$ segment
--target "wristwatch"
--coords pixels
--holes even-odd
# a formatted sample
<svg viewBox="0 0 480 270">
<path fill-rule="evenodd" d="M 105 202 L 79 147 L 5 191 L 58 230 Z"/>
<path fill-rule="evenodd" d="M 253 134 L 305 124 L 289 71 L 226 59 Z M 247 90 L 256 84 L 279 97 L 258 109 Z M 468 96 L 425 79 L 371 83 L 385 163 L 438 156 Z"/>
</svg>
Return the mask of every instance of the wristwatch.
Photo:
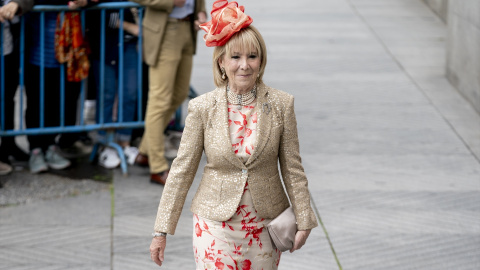
<svg viewBox="0 0 480 270">
<path fill-rule="evenodd" d="M 166 237 L 167 235 L 167 233 L 161 232 L 156 232 L 152 233 L 152 236 L 155 237 L 160 237 L 161 236 Z"/>
</svg>

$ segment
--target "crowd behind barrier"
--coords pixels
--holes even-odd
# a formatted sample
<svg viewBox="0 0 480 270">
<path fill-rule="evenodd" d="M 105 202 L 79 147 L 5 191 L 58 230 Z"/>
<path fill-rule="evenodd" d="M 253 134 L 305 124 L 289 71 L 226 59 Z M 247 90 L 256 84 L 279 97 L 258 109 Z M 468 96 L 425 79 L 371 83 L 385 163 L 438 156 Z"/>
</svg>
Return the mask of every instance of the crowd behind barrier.
<svg viewBox="0 0 480 270">
<path fill-rule="evenodd" d="M 45 72 L 49 70 L 45 65 L 45 41 L 43 37 L 45 32 L 45 15 L 52 12 L 59 12 L 56 32 L 58 32 L 58 24 L 63 25 L 66 15 L 73 11 L 66 6 L 48 5 L 36 5 L 31 12 L 38 13 L 40 20 L 39 30 L 40 34 L 40 60 L 38 84 L 39 88 L 38 99 L 38 127 L 26 127 L 24 102 L 25 96 L 24 90 L 26 79 L 35 82 L 36 78 L 25 78 L 26 63 L 25 58 L 25 50 L 27 39 L 25 28 L 25 16 L 20 17 L 20 32 L 18 48 L 19 52 L 19 88 L 17 105 L 15 109 L 18 114 L 17 128 L 6 128 L 5 109 L 5 84 L 5 73 L 6 69 L 3 49 L 0 45 L 0 137 L 23 135 L 65 134 L 105 130 L 107 135 L 94 145 L 90 159 L 94 159 L 100 145 L 111 147 L 117 151 L 121 160 L 121 167 L 124 175 L 127 171 L 127 164 L 122 147 L 115 142 L 113 134 L 114 130 L 130 128 L 143 128 L 146 96 L 145 85 L 148 85 L 143 72 L 147 70 L 142 60 L 142 32 L 143 7 L 135 3 L 127 2 L 111 2 L 107 3 L 101 3 L 84 9 L 74 10 L 79 13 L 83 37 L 89 36 L 85 34 L 87 21 L 93 17 L 88 15 L 95 10 L 100 14 L 99 25 L 93 26 L 99 28 L 100 38 L 99 44 L 89 43 L 87 51 L 98 50 L 98 84 L 91 83 L 94 79 L 92 75 L 92 60 L 90 56 L 90 77 L 79 80 L 80 90 L 76 104 L 65 104 L 65 97 L 70 89 L 66 89 L 68 69 L 68 64 L 64 63 L 60 65 L 59 83 L 60 93 L 58 108 L 59 124 L 55 126 L 44 123 L 49 120 L 45 115 L 45 83 L 47 78 Z M 134 115 L 133 120 L 125 120 L 123 111 L 127 109 L 131 112 L 131 108 L 126 108 L 123 101 L 124 95 L 124 84 L 119 83 L 115 102 L 116 118 L 113 122 L 106 122 L 104 113 L 105 99 L 105 60 L 108 53 L 106 46 L 106 17 L 107 10 L 118 10 L 119 22 L 123 21 L 125 11 L 132 8 L 137 8 L 138 34 L 136 41 L 136 73 L 136 104 L 133 110 Z M 89 85 L 98 85 L 96 96 L 96 121 L 87 123 L 84 116 L 85 104 Z M 124 26 L 120 23 L 118 27 L 118 46 L 119 50 L 118 59 L 118 83 L 123 82 L 125 61 L 123 52 L 124 48 Z M 67 124 L 65 117 L 70 106 L 75 108 L 75 125 Z M 183 129 L 180 123 L 181 115 L 181 107 L 176 112 L 175 122 L 170 128 L 177 130 Z M 2 45 L 4 44 L 3 23 L 0 28 L 0 38 Z M 196 96 L 194 90 L 190 88 L 190 99 Z"/>
</svg>

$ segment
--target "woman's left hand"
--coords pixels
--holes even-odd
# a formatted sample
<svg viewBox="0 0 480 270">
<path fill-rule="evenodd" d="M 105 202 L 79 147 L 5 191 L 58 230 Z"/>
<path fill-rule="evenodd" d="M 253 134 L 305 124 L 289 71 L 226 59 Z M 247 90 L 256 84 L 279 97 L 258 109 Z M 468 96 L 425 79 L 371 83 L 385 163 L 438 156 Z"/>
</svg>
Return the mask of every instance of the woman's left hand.
<svg viewBox="0 0 480 270">
<path fill-rule="evenodd" d="M 18 7 L 18 3 L 14 2 L 10 2 L 4 6 L 0 7 L 0 22 L 2 22 L 2 23 L 7 20 L 10 20 L 14 17 L 17 12 L 19 5 Z"/>
<path fill-rule="evenodd" d="M 298 231 L 297 232 L 295 236 L 295 241 L 294 245 L 291 250 L 290 248 L 290 253 L 294 252 L 294 251 L 298 250 L 305 244 L 308 237 L 311 231 L 309 228 L 308 230 Z"/>
</svg>

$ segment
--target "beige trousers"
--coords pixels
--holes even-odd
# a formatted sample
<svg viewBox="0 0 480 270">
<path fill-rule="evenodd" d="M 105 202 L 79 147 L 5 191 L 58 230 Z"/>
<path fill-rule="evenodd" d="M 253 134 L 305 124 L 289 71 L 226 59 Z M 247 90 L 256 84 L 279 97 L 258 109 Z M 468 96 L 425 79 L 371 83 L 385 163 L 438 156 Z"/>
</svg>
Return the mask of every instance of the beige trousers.
<svg viewBox="0 0 480 270">
<path fill-rule="evenodd" d="M 149 66 L 149 89 L 147 107 L 145 121 L 145 132 L 139 150 L 142 154 L 148 154 L 150 170 L 151 174 L 162 172 L 169 168 L 168 162 L 164 156 L 165 151 L 164 146 L 164 131 L 168 124 L 173 114 L 182 103 L 188 95 L 192 68 L 192 63 L 194 50 L 193 43 L 193 39 L 189 22 L 169 20 L 166 29 L 158 60 L 156 66 Z"/>
</svg>

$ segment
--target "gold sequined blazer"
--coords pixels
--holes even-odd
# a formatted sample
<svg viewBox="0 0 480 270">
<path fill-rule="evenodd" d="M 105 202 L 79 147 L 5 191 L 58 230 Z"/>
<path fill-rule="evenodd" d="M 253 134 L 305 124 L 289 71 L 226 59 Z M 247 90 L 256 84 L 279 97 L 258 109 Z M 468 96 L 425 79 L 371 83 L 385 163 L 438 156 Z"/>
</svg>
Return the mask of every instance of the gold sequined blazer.
<svg viewBox="0 0 480 270">
<path fill-rule="evenodd" d="M 202 178 L 191 205 L 191 211 L 207 219 L 218 221 L 225 221 L 232 217 L 239 204 L 247 180 L 253 201 L 258 216 L 268 219 L 274 218 L 289 206 L 289 197 L 297 219 L 298 230 L 310 229 L 317 226 L 317 221 L 311 206 L 307 180 L 300 157 L 293 96 L 263 84 L 257 87 L 257 111 L 258 115 L 256 148 L 245 164 L 237 157 L 232 149 L 228 123 L 228 114 L 225 88 L 218 88 L 190 101 L 184 130 L 177 158 L 173 162 L 159 205 L 154 231 L 174 234 L 187 194 L 195 176 L 203 151 L 208 159 L 204 169 Z M 282 177 L 286 192 L 282 184 Z M 280 173 L 278 166 L 280 162 Z"/>
</svg>

